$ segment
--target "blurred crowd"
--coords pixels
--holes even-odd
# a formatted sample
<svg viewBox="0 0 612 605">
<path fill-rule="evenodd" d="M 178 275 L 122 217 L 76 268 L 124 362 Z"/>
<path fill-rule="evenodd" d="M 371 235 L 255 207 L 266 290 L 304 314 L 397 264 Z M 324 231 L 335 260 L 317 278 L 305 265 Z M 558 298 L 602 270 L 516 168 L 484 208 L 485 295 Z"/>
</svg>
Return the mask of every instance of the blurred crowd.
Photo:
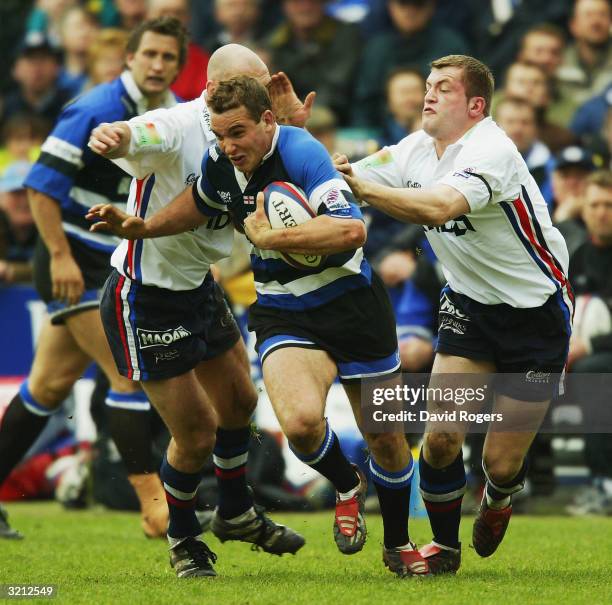
<svg viewBox="0 0 612 605">
<path fill-rule="evenodd" d="M 565 235 L 572 260 L 570 276 L 578 295 L 599 296 L 612 311 L 612 45 L 610 41 L 612 12 L 609 0 L 35 0 L 2 0 L 0 13 L 3 29 L 0 46 L 4 60 L 0 65 L 0 285 L 31 281 L 30 259 L 36 235 L 22 183 L 64 103 L 94 86 L 118 77 L 124 68 L 124 49 L 128 32 L 144 19 L 166 15 L 177 17 L 192 34 L 186 64 L 171 89 L 185 101 L 199 96 L 205 86 L 208 57 L 220 46 L 233 41 L 255 49 L 273 72 L 285 71 L 301 99 L 314 90 L 318 96 L 307 127 L 331 152 L 342 151 L 356 160 L 419 129 L 429 61 L 447 54 L 471 54 L 491 66 L 497 82 L 492 116 L 516 144 L 543 193 L 554 221 Z M 389 287 L 396 310 L 403 368 L 408 371 L 427 371 L 433 360 L 441 272 L 420 227 L 401 224 L 371 210 L 367 215 L 369 230 L 366 252 Z M 590 372 L 612 371 L 612 335 L 586 332 L 572 340 L 569 368 Z M 611 450 L 610 439 L 586 448 L 596 458 L 587 461 L 594 481 L 606 486 L 612 504 Z"/>
</svg>

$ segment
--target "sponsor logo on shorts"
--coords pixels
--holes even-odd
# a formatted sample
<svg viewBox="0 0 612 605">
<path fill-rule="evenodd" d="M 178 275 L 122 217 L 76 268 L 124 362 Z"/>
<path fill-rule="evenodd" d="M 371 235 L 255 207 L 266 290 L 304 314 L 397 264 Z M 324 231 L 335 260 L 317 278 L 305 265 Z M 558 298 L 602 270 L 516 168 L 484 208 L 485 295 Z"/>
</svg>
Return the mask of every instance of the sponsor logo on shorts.
<svg viewBox="0 0 612 605">
<path fill-rule="evenodd" d="M 446 293 L 444 293 L 441 298 L 440 303 L 440 313 L 450 315 L 458 319 L 469 321 L 469 319 L 467 315 L 458 309 L 456 305 L 452 302 Z"/>
<path fill-rule="evenodd" d="M 177 328 L 161 331 L 155 331 L 143 330 L 139 328 L 137 330 L 139 344 L 139 348 L 143 349 L 151 347 L 166 347 L 184 338 L 191 336 L 191 332 L 179 325 Z"/>
<path fill-rule="evenodd" d="M 545 372 L 533 370 L 529 370 L 531 371 L 526 372 L 525 377 L 526 382 L 537 384 L 549 384 L 551 376 L 551 372 Z"/>
<path fill-rule="evenodd" d="M 456 334 L 462 335 L 466 333 L 467 328 L 465 324 L 462 322 L 452 318 L 453 317 L 441 317 L 439 324 L 439 331 L 445 330 L 449 330 Z"/>
<path fill-rule="evenodd" d="M 158 352 L 154 352 L 155 362 L 156 364 L 162 362 L 166 361 L 170 361 L 176 359 L 180 356 L 180 352 L 176 349 L 171 349 L 173 350 Z"/>
</svg>

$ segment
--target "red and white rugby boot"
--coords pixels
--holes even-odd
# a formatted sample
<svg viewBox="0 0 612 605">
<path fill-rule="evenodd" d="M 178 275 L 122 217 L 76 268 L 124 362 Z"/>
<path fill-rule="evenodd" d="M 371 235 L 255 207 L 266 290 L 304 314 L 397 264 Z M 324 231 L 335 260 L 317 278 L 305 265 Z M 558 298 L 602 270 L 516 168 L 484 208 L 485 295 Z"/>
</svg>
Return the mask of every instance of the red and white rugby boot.
<svg viewBox="0 0 612 605">
<path fill-rule="evenodd" d="M 345 500 L 341 500 L 340 495 L 336 492 L 336 502 L 335 517 L 333 529 L 334 539 L 339 550 L 344 554 L 353 554 L 360 551 L 365 543 L 367 533 L 364 515 L 364 506 L 367 489 L 367 481 L 364 475 L 357 466 L 352 465 L 360 481 L 357 491 L 351 498 Z"/>
</svg>

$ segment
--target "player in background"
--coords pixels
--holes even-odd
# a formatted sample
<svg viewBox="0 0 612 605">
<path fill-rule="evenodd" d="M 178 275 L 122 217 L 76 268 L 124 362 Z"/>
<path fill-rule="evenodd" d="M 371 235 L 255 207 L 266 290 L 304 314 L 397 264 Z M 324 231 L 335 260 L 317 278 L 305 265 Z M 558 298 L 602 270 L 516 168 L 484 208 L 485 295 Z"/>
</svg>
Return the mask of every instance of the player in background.
<svg viewBox="0 0 612 605">
<path fill-rule="evenodd" d="M 221 83 L 207 101 L 211 112 L 211 127 L 219 143 L 204 154 L 201 176 L 173 202 L 149 218 L 129 217 L 108 205 L 94 207 L 89 215 L 102 220 L 93 230 L 111 230 L 124 237 L 138 240 L 188 232 L 229 211 L 238 229 L 244 228 L 254 245 L 251 256 L 258 300 L 249 310 L 249 328 L 255 331 L 266 387 L 280 424 L 295 454 L 333 483 L 337 491 L 334 538 L 341 553 L 352 554 L 362 549 L 366 536 L 363 504 L 366 490 L 366 478 L 346 460 L 338 439 L 324 417 L 326 395 L 338 375 L 348 395 L 356 420 L 360 424 L 360 380 L 365 376 L 392 377 L 400 367 L 393 312 L 385 289 L 363 256 L 362 245 L 365 240 L 365 227 L 350 191 L 333 166 L 325 148 L 303 129 L 277 125 L 266 89 L 253 78 L 239 77 Z M 384 519 L 384 562 L 399 576 L 427 574 L 427 565 L 407 536 L 412 460 L 403 433 L 365 434 L 371 453 L 370 466 Z M 271 229 L 264 212 L 261 191 L 273 181 L 286 181 L 302 189 L 316 218 L 290 229 Z M 283 261 L 281 251 L 329 256 L 322 266 L 304 272 Z"/>
<path fill-rule="evenodd" d="M 43 145 L 40 157 L 25 181 L 33 214 L 40 236 L 34 260 L 36 288 L 48 306 L 49 316 L 41 330 L 30 374 L 9 405 L 0 428 L 0 484 L 5 479 L 34 441 L 88 366 L 94 360 L 109 378 L 110 388 L 106 400 L 111 433 L 125 463 L 130 481 L 140 499 L 143 529 L 148 536 L 163 536 L 166 532 L 168 517 L 162 485 L 152 465 L 148 412 L 150 405 L 139 385 L 118 374 L 103 331 L 98 307 L 100 291 L 110 271 L 110 255 L 120 241 L 113 236 L 89 232 L 84 213 L 95 203 L 105 202 L 124 206 L 128 196 L 130 176 L 86 148 L 90 132 L 99 122 L 129 118 L 157 107 L 170 107 L 177 103 L 168 89 L 185 59 L 186 32 L 176 19 L 163 18 L 146 22 L 131 32 L 126 49 L 126 69 L 118 79 L 96 87 L 67 105 L 50 135 Z"/>
<path fill-rule="evenodd" d="M 516 146 L 488 116 L 494 84 L 490 69 L 475 58 L 455 54 L 434 61 L 427 81 L 423 117 L 423 129 L 351 166 L 345 156 L 335 156 L 335 165 L 344 175 L 356 197 L 402 221 L 425 225 L 426 236 L 443 267 L 447 284 L 442 290 L 439 317 L 439 337 L 432 374 L 517 373 L 522 379 L 495 382 L 494 412 L 503 414 L 520 406 L 533 427 L 538 427 L 559 387 L 567 356 L 573 309 L 571 289 L 567 280 L 568 252 L 561 234 L 553 227 L 543 198 Z M 435 539 L 421 550 L 432 573 L 456 572 L 460 564 L 459 528 L 461 503 L 466 483 L 462 452 L 465 432 L 432 431 L 425 434 L 420 460 L 420 485 Z M 483 466 L 488 481 L 473 531 L 473 545 L 479 556 L 491 556 L 503 539 L 512 511 L 511 496 L 523 488 L 527 465 L 525 457 L 536 432 L 497 431 L 491 425 L 483 448 Z M 427 402 L 432 410 L 437 402 Z"/>
<path fill-rule="evenodd" d="M 221 541 L 235 539 L 253 543 L 272 553 L 296 552 L 304 543 L 303 538 L 288 528 L 277 525 L 255 509 L 245 475 L 250 437 L 250 422 L 258 397 L 250 378 L 250 368 L 243 340 L 220 290 L 209 272 L 209 265 L 231 253 L 234 231 L 229 213 L 220 213 L 189 233 L 154 240 L 122 241 L 111 259 L 115 271 L 108 284 L 102 306 L 103 323 L 120 372 L 133 380 L 139 380 L 174 436 L 160 471 L 170 510 L 169 540 L 171 545 L 171 561 L 179 577 L 212 575 L 213 554 L 196 535 L 200 533 L 193 507 L 201 469 L 214 443 L 213 458 L 219 489 L 219 502 L 210 528 Z M 147 218 L 163 208 L 200 174 L 201 159 L 207 149 L 216 143 L 206 102 L 221 80 L 239 74 L 251 75 L 271 90 L 276 111 L 302 126 L 308 115 L 315 95 L 308 96 L 304 107 L 298 100 L 285 74 L 270 75 L 263 61 L 252 51 L 235 43 L 219 48 L 209 60 L 207 87 L 199 99 L 172 108 L 153 111 L 127 121 L 99 125 L 92 133 L 89 147 L 115 162 L 134 177 L 127 213 Z"/>
</svg>

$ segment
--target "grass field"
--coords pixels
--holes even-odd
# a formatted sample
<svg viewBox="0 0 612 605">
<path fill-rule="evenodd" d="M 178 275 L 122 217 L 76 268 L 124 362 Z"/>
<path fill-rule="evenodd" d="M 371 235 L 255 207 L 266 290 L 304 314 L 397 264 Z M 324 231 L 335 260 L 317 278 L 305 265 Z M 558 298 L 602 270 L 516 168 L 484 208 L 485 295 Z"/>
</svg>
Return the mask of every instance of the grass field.
<svg viewBox="0 0 612 605">
<path fill-rule="evenodd" d="M 379 515 L 368 516 L 369 537 L 363 552 L 347 558 L 339 553 L 332 542 L 330 526 L 333 513 L 274 515 L 304 534 L 308 544 L 295 556 L 274 557 L 261 552 L 252 552 L 247 544 L 235 543 L 220 544 L 209 534 L 208 544 L 220 556 L 216 567 L 219 577 L 213 580 L 178 580 L 168 565 L 165 542 L 146 540 L 140 532 L 137 515 L 93 510 L 69 513 L 54 503 L 17 504 L 8 507 L 12 523 L 26 534 L 25 541 L 0 541 L 0 583 L 56 584 L 58 592 L 56 603 L 117 603 L 142 604 L 182 603 L 287 605 L 300 604 L 376 605 L 407 604 L 535 604 L 612 603 L 612 518 L 513 517 L 506 540 L 493 558 L 481 560 L 469 546 L 472 518 L 465 517 L 462 524 L 463 566 L 456 577 L 409 580 L 397 580 L 381 563 L 382 528 Z M 430 539 L 428 521 L 418 520 L 411 523 L 411 538 L 422 544 Z"/>
</svg>

